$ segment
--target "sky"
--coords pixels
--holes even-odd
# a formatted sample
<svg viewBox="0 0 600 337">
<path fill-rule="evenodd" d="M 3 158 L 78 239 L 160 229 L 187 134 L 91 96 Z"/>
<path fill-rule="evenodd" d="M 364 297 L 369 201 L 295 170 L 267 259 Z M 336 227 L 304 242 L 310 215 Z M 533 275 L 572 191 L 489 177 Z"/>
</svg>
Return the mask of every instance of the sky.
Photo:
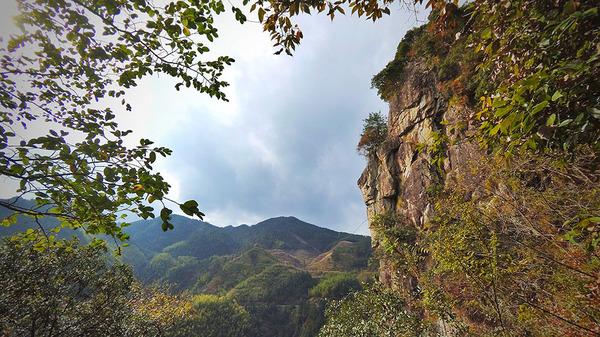
<svg viewBox="0 0 600 337">
<path fill-rule="evenodd" d="M 333 22 L 323 15 L 303 16 L 298 21 L 305 36 L 293 57 L 272 54 L 275 50 L 268 36 L 259 24 L 250 22 L 240 25 L 228 14 L 218 18 L 219 37 L 211 47 L 214 54 L 231 56 L 237 61 L 225 71 L 225 79 L 231 84 L 225 91 L 230 101 L 222 102 L 189 89 L 175 90 L 173 81 L 164 75 L 147 78 L 126 93 L 134 111 L 118 113 L 117 118 L 122 128 L 133 130 L 132 143 L 143 137 L 174 150 L 172 156 L 158 161 L 157 168 L 172 186 L 170 197 L 179 200 L 196 199 L 206 216 L 205 220 L 219 226 L 250 224 L 275 216 L 294 216 L 319 226 L 359 234 L 367 234 L 366 209 L 356 183 L 367 161 L 355 152 L 364 119 L 371 112 L 387 112 L 387 106 L 370 87 L 370 79 L 393 58 L 398 43 L 408 29 L 422 23 L 423 11 L 418 15 L 394 3 L 391 15 L 374 23 L 363 18 L 338 16 Z M 8 18 L 15 12 L 15 5 L 6 0 L 0 18 L 0 30 L 5 34 L 11 31 Z"/>
</svg>

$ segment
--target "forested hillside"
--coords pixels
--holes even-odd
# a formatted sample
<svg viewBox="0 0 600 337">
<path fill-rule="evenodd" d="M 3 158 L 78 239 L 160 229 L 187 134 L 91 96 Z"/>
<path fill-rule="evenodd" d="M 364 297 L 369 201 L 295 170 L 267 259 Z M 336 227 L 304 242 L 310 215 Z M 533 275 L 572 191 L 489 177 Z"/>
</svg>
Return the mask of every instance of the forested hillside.
<svg viewBox="0 0 600 337">
<path fill-rule="evenodd" d="M 131 235 L 130 245 L 123 250 L 122 261 L 133 266 L 136 276 L 146 284 L 158 283 L 169 285 L 171 291 L 179 292 L 186 291 L 196 294 L 211 294 L 231 298 L 248 311 L 253 328 L 252 336 L 315 336 L 322 322 L 326 299 L 331 296 L 330 291 L 345 292 L 360 288 L 358 279 L 366 280 L 370 278 L 367 268 L 370 256 L 370 238 L 338 232 L 312 225 L 292 217 L 272 218 L 251 226 L 246 225 L 221 227 L 179 216 L 173 216 L 174 230 L 164 233 L 160 227 L 160 221 L 140 221 L 132 223 L 125 231 Z M 320 280 L 333 283 L 324 292 L 308 294 L 318 285 Z"/>
</svg>

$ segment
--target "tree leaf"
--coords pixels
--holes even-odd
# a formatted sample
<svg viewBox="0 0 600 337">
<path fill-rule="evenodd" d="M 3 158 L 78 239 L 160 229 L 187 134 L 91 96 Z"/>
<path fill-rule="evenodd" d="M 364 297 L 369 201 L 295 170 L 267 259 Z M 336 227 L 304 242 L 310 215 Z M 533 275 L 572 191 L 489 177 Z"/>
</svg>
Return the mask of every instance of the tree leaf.
<svg viewBox="0 0 600 337">
<path fill-rule="evenodd" d="M 561 92 L 557 90 L 553 95 L 551 98 L 551 99 L 553 102 L 556 101 L 562 97 L 563 97 L 563 96 Z"/>
<path fill-rule="evenodd" d="M 556 114 L 553 114 L 549 116 L 546 122 L 547 127 L 548 126 L 552 126 L 554 123 L 556 119 Z"/>
<path fill-rule="evenodd" d="M 549 105 L 549 103 L 548 101 L 544 101 L 540 103 L 539 103 L 533 107 L 530 113 L 534 115 L 536 114 L 545 108 Z"/>
</svg>

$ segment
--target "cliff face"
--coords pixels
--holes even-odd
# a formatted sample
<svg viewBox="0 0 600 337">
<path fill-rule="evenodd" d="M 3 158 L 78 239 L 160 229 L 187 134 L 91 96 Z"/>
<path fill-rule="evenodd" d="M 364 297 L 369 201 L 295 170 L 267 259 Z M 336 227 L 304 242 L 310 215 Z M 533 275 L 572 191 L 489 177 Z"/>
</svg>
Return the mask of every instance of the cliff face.
<svg viewBox="0 0 600 337">
<path fill-rule="evenodd" d="M 358 182 L 367 208 L 374 252 L 380 261 L 380 280 L 401 303 L 403 313 L 408 313 L 421 325 L 414 328 L 415 335 L 456 336 L 595 336 L 600 334 L 600 277 L 600 175 L 598 85 L 598 48 L 598 36 L 589 33 L 600 15 L 597 8 L 587 2 L 560 2 L 524 0 L 507 2 L 498 7 L 498 1 L 478 1 L 455 10 L 453 24 L 440 27 L 436 13 L 429 24 L 409 31 L 399 44 L 394 57 L 372 80 L 372 85 L 389 105 L 387 131 L 379 115 L 366 119 L 358 146 L 368 157 L 368 164 Z M 575 20 L 582 20 L 574 28 L 559 34 L 557 28 Z M 575 63 L 582 72 L 573 73 Z"/>
<path fill-rule="evenodd" d="M 410 61 L 403 67 L 397 90 L 390 96 L 386 138 L 368 158 L 367 166 L 358 181 L 367 209 L 374 253 L 380 260 L 379 281 L 402 300 L 405 309 L 424 324 L 421 331 L 437 336 L 464 336 L 468 330 L 475 335 L 497 335 L 498 329 L 509 329 L 533 336 L 560 336 L 574 326 L 541 306 L 552 307 L 570 317 L 576 317 L 577 308 L 598 307 L 597 260 L 591 252 L 598 251 L 598 243 L 586 246 L 586 237 L 578 232 L 578 241 L 565 239 L 563 226 L 571 221 L 565 214 L 576 218 L 584 214 L 598 214 L 600 197 L 597 153 L 579 149 L 574 156 L 582 159 L 566 161 L 549 153 L 514 156 L 509 163 L 497 161 L 500 154 L 487 154 L 479 145 L 480 130 L 472 107 L 457 95 L 447 97 L 445 83 L 437 79 L 437 73 L 417 61 Z M 584 318 L 573 336 L 597 336 L 593 321 Z M 552 293 L 541 301 L 535 287 L 545 287 L 559 279 Z M 572 298 L 570 291 L 583 301 L 574 308 L 565 303 Z M 594 216 L 579 223 L 589 224 L 600 219 Z M 592 225 L 585 230 L 595 233 L 600 227 Z M 538 324 L 545 319 L 552 320 L 552 325 Z M 537 300 L 545 304 L 534 304 L 526 295 Z M 578 271 L 568 266 L 585 266 Z M 554 275 L 552 280 L 545 273 Z"/>
<path fill-rule="evenodd" d="M 470 110 L 459 102 L 454 102 L 441 94 L 435 74 L 420 64 L 412 61 L 405 68 L 402 82 L 396 94 L 389 98 L 388 129 L 388 137 L 377 152 L 369 157 L 367 166 L 358 181 L 366 205 L 375 251 L 379 248 L 381 241 L 379 230 L 372 226 L 372 219 L 379 214 L 393 214 L 406 220 L 395 225 L 413 227 L 418 234 L 427 231 L 428 218 L 432 216 L 434 207 L 431 196 L 438 189 L 452 182 L 453 177 L 468 170 L 466 164 L 481 157 L 480 147 L 465 138 L 472 132 L 473 127 L 468 124 Z M 410 295 L 418 286 L 418 273 L 410 275 L 397 269 L 385 256 L 381 259 L 380 274 L 380 281 L 385 285 Z M 443 146 L 434 144 L 439 138 L 444 138 Z M 428 267 L 426 262 L 421 264 L 422 271 L 426 271 Z M 477 188 L 474 180 L 473 189 Z"/>
</svg>

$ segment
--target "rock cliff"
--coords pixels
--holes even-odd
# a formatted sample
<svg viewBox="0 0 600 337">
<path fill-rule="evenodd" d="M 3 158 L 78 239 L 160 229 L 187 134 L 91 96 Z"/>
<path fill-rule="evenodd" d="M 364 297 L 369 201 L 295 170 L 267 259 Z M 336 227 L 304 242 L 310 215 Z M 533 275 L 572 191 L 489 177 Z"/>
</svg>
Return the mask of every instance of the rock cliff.
<svg viewBox="0 0 600 337">
<path fill-rule="evenodd" d="M 478 145 L 468 139 L 474 128 L 469 122 L 469 116 L 472 112 L 467 106 L 457 99 L 450 99 L 441 92 L 436 74 L 417 62 L 410 62 L 404 69 L 402 82 L 396 93 L 389 98 L 388 129 L 388 136 L 377 152 L 369 155 L 367 166 L 358 181 L 367 209 L 374 250 L 378 250 L 381 243 L 379 229 L 373 227 L 372 219 L 379 214 L 393 214 L 406 220 L 395 225 L 414 228 L 418 234 L 427 231 L 428 218 L 432 216 L 434 207 L 432 197 L 439 189 L 451 183 L 458 174 L 471 180 L 472 189 L 477 190 L 476 177 L 469 176 L 467 164 L 483 157 Z M 380 260 L 380 282 L 410 296 L 418 287 L 418 273 L 407 273 L 397 268 L 383 255 Z M 427 270 L 428 264 L 426 260 L 421 266 L 422 272 Z"/>
</svg>

